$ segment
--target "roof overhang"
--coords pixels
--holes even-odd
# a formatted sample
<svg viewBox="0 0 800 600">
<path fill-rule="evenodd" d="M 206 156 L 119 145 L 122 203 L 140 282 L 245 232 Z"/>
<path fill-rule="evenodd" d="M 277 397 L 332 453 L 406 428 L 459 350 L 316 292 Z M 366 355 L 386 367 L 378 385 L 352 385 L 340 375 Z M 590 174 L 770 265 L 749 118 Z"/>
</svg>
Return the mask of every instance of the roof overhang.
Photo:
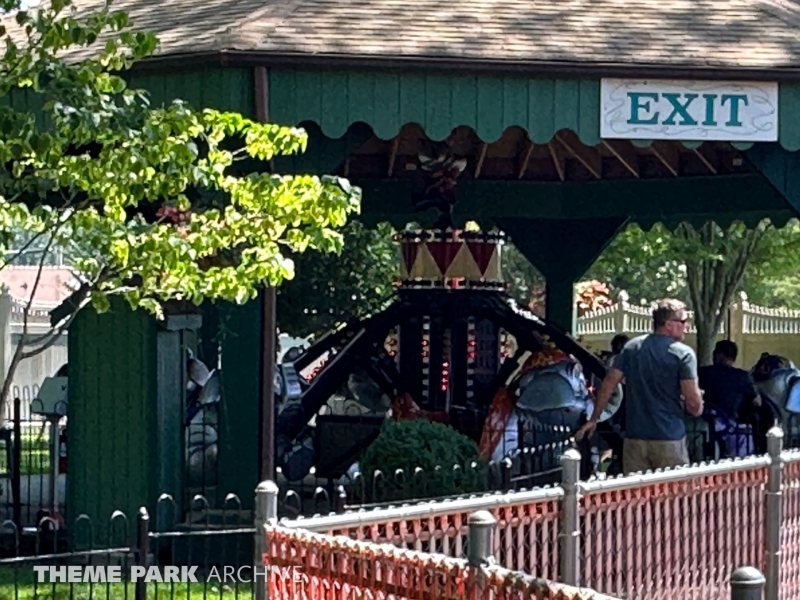
<svg viewBox="0 0 800 600">
<path fill-rule="evenodd" d="M 454 217 L 460 226 L 467 220 L 528 219 L 563 221 L 615 219 L 630 220 L 647 229 L 660 222 L 673 229 L 683 221 L 698 226 L 712 220 L 725 227 L 736 221 L 752 226 L 767 218 L 779 228 L 798 214 L 794 209 L 800 202 L 774 183 L 782 172 L 762 172 L 762 161 L 721 142 L 707 142 L 693 149 L 676 142 L 657 141 L 643 148 L 625 140 L 604 140 L 592 147 L 582 143 L 574 132 L 562 129 L 546 142 L 536 145 L 521 127 L 510 127 L 493 143 L 482 142 L 471 128 L 457 127 L 444 142 L 433 141 L 419 125 L 407 125 L 391 140 L 381 140 L 364 124 L 353 125 L 340 140 L 330 140 L 314 123 L 301 123 L 309 133 L 309 155 L 291 164 L 281 161 L 276 168 L 290 172 L 335 172 L 363 188 L 362 218 L 368 225 L 385 220 L 400 228 L 413 221 L 426 226 L 437 219 L 438 212 L 419 213 L 417 203 L 430 182 L 420 167 L 419 156 L 438 157 L 451 156 L 465 165 L 456 179 Z M 782 151 L 787 158 L 800 155 Z"/>
<path fill-rule="evenodd" d="M 669 194 L 659 196 L 667 204 L 643 214 L 634 203 L 629 214 L 643 225 L 680 218 L 695 222 L 718 215 L 725 223 L 740 219 L 748 223 L 767 217 L 784 222 L 800 204 L 780 183 L 780 178 L 794 169 L 793 161 L 800 142 L 800 83 L 779 84 L 780 143 L 706 144 L 699 142 L 602 140 L 600 134 L 600 79 L 596 77 L 533 77 L 503 74 L 434 73 L 417 69 L 395 70 L 355 70 L 302 67 L 280 67 L 262 63 L 252 67 L 187 69 L 185 62 L 182 69 L 154 71 L 133 76 L 132 85 L 152 90 L 156 104 L 179 96 L 197 106 L 235 110 L 251 115 L 256 71 L 266 69 L 269 79 L 267 95 L 270 122 L 305 126 L 310 135 L 308 152 L 279 167 L 282 172 L 342 173 L 357 182 L 391 178 L 398 189 L 406 185 L 390 174 L 389 158 L 394 142 L 399 142 L 395 154 L 403 154 L 401 132 L 411 124 L 429 140 L 436 142 L 448 138 L 458 127 L 473 131 L 472 160 L 487 146 L 486 156 L 493 159 L 491 148 L 513 129 L 517 139 L 515 155 L 505 155 L 521 170 L 531 145 L 532 165 L 539 150 L 562 152 L 582 175 L 560 179 L 530 179 L 532 168 L 508 178 L 537 189 L 530 199 L 558 196 L 566 200 L 567 188 L 580 187 L 614 196 L 617 188 L 624 188 L 628 198 L 645 197 L 663 181 L 663 189 L 686 195 L 687 188 L 675 189 L 674 179 L 692 179 L 699 174 L 723 184 L 721 177 L 728 177 L 726 191 L 738 198 L 737 203 L 715 191 L 714 185 L 692 181 L 710 198 L 704 206 L 694 203 L 679 212 L 669 207 Z M 781 163 L 783 170 L 763 171 L 761 156 L 746 173 L 761 187 L 739 186 L 730 178 L 743 172 L 716 168 L 713 153 L 721 151 L 727 158 L 749 160 L 750 150 L 779 151 L 790 156 Z M 644 171 L 648 161 L 663 169 L 654 182 L 604 182 L 617 171 L 623 174 L 631 166 L 630 153 L 636 154 Z M 358 164 L 367 154 L 378 163 L 374 172 L 358 172 Z M 486 185 L 500 185 L 501 175 L 490 176 L 488 163 L 477 179 L 486 179 Z M 370 193 L 365 189 L 365 218 L 386 199 L 376 194 L 378 204 L 371 207 Z M 597 177 L 591 172 L 600 152 L 602 177 Z M 789 201 L 773 202 L 776 188 Z M 692 168 L 671 168 L 677 158 Z M 569 201 L 580 203 L 580 192 L 575 191 Z M 399 206 L 390 212 L 406 214 L 405 208 Z M 730 200 L 715 206 L 713 200 Z"/>
<path fill-rule="evenodd" d="M 162 54 L 138 62 L 132 67 L 134 72 L 155 72 L 180 68 L 228 67 L 235 68 L 263 66 L 280 69 L 291 68 L 330 70 L 412 70 L 430 73 L 455 73 L 477 75 L 512 75 L 534 77 L 550 76 L 573 77 L 613 77 L 757 81 L 800 82 L 800 67 L 762 68 L 743 67 L 722 69 L 717 67 L 692 64 L 680 65 L 669 65 L 650 63 L 621 63 L 574 61 L 526 61 L 439 57 L 405 56 L 383 56 L 371 54 L 312 54 L 300 52 L 275 52 L 229 49 L 208 51 Z"/>
<path fill-rule="evenodd" d="M 483 142 L 495 142 L 509 127 L 522 127 L 536 144 L 546 143 L 560 130 L 570 130 L 576 133 L 582 143 L 590 147 L 601 143 L 601 78 L 569 76 L 547 77 L 518 74 L 439 73 L 416 70 L 341 70 L 274 66 L 269 69 L 269 113 L 271 121 L 289 124 L 312 122 L 318 124 L 327 138 L 338 139 L 345 135 L 351 125 L 359 122 L 368 124 L 379 138 L 386 140 L 394 138 L 405 124 L 418 123 L 432 140 L 443 140 L 458 126 L 471 127 Z M 786 151 L 800 150 L 800 83 L 784 82 L 778 84 L 778 142 Z M 731 142 L 736 149 L 744 150 L 754 146 L 752 141 Z M 698 148 L 703 141 L 681 141 L 688 148 Z M 636 140 L 635 145 L 647 147 L 651 140 Z"/>
</svg>

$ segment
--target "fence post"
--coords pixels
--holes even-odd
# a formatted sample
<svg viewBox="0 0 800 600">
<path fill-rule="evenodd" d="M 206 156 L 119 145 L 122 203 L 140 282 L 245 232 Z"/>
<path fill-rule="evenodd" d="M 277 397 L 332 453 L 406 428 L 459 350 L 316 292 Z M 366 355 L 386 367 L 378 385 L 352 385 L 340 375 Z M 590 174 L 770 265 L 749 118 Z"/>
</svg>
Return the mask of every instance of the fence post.
<svg viewBox="0 0 800 600">
<path fill-rule="evenodd" d="M 728 322 L 727 339 L 736 343 L 741 349 L 743 345 L 743 326 L 744 314 L 742 305 L 740 301 L 729 306 L 728 311 Z M 744 357 L 744 354 L 740 349 L 740 357 Z"/>
<path fill-rule="evenodd" d="M 493 536 L 495 527 L 497 522 L 493 514 L 485 509 L 468 515 L 468 562 L 470 566 L 479 567 L 487 564 L 491 564 L 494 560 L 494 547 Z"/>
<path fill-rule="evenodd" d="M 562 472 L 562 487 L 564 491 L 562 510 L 562 518 L 559 549 L 559 577 L 561 582 L 570 585 L 578 586 L 578 545 L 580 532 L 578 519 L 579 513 L 579 491 L 578 484 L 580 472 L 581 455 L 576 449 L 570 448 L 561 456 Z"/>
<path fill-rule="evenodd" d="M 770 461 L 767 484 L 766 525 L 766 600 L 778 600 L 779 596 L 781 548 L 780 532 L 782 519 L 782 470 L 783 466 L 781 455 L 783 447 L 783 430 L 779 427 L 774 427 L 767 433 L 767 444 Z"/>
<path fill-rule="evenodd" d="M 148 565 L 149 551 L 149 515 L 145 507 L 141 507 L 137 516 L 137 548 L 136 565 L 147 569 Z M 135 583 L 135 600 L 146 600 L 147 596 L 147 583 L 144 577 L 139 577 Z"/>
<path fill-rule="evenodd" d="M 629 298 L 627 292 L 621 291 L 618 296 L 618 300 L 615 306 L 614 323 L 615 334 L 621 334 L 627 331 L 626 313 L 628 304 L 627 302 Z"/>
<path fill-rule="evenodd" d="M 279 488 L 273 481 L 267 480 L 260 483 L 255 490 L 255 515 L 254 522 L 255 528 L 254 551 L 254 568 L 264 564 L 264 556 L 267 552 L 267 541 L 264 531 L 264 526 L 269 523 L 277 522 L 278 512 L 278 498 Z M 256 600 L 264 600 L 268 598 L 269 582 L 269 571 L 267 571 L 266 579 L 262 584 L 258 584 L 258 578 L 254 576 Z"/>
<path fill-rule="evenodd" d="M 766 580 L 763 574 L 757 569 L 753 567 L 747 566 L 736 569 L 732 574 L 730 578 L 731 596 L 731 600 L 762 600 Z"/>
</svg>

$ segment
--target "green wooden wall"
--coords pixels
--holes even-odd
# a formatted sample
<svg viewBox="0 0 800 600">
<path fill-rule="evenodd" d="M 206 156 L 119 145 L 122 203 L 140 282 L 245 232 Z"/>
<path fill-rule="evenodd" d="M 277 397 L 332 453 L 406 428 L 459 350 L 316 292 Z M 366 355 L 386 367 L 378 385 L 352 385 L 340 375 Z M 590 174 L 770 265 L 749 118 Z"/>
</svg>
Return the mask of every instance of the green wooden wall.
<svg viewBox="0 0 800 600">
<path fill-rule="evenodd" d="M 218 499 L 223 500 L 226 494 L 236 493 L 245 509 L 253 509 L 254 490 L 258 483 L 259 449 L 261 345 L 261 301 L 256 300 L 241 306 L 227 303 L 219 306 L 219 315 L 221 346 L 223 408 L 220 415 L 219 482 Z"/>
<path fill-rule="evenodd" d="M 237 111 L 248 117 L 254 117 L 255 113 L 254 79 L 252 69 L 226 68 L 201 68 L 183 71 L 171 71 L 164 73 L 135 73 L 128 77 L 128 82 L 131 87 L 147 90 L 151 95 L 151 100 L 155 106 L 170 102 L 175 99 L 182 99 L 195 108 L 212 108 L 225 111 Z"/>
<path fill-rule="evenodd" d="M 560 129 L 571 129 L 587 146 L 600 143 L 600 78 L 563 77 L 548 78 L 519 75 L 476 75 L 464 72 L 450 74 L 405 70 L 329 70 L 281 67 L 270 70 L 270 117 L 278 122 L 295 124 L 305 121 L 317 122 L 328 137 L 340 138 L 351 124 L 358 122 L 369 124 L 381 139 L 392 139 L 405 123 L 419 123 L 431 139 L 442 140 L 458 125 L 473 127 L 481 141 L 490 142 L 496 141 L 509 126 L 523 127 L 536 144 L 546 143 Z M 783 82 L 779 85 L 779 144 L 788 151 L 800 150 L 800 84 Z M 731 145 L 741 149 L 753 147 L 752 142 L 738 142 Z M 698 147 L 702 141 L 686 141 L 686 147 Z M 636 140 L 635 145 L 649 146 L 650 140 Z"/>
<path fill-rule="evenodd" d="M 152 450 L 155 446 L 156 344 L 156 323 L 142 311 L 133 312 L 123 302 L 114 302 L 110 312 L 100 315 L 90 308 L 83 309 L 73 322 L 69 335 L 68 479 L 67 506 L 67 522 L 73 528 L 77 543 L 84 541 L 88 532 L 85 520 L 75 524 L 81 514 L 91 517 L 95 543 L 109 543 L 109 522 L 114 511 L 121 510 L 127 515 L 129 532 L 133 534 L 136 511 L 145 503 L 152 508 L 155 497 L 155 466 L 157 458 Z M 115 526 L 114 530 L 118 535 L 121 530 Z"/>
<path fill-rule="evenodd" d="M 156 489 L 155 416 L 156 388 L 156 320 L 145 313 L 131 311 L 125 304 L 116 303 L 111 313 L 98 315 L 88 308 L 83 310 L 71 327 L 69 339 L 70 387 L 68 520 L 72 524 L 81 513 L 93 518 L 96 541 L 106 543 L 108 530 L 104 526 L 114 510 L 123 510 L 134 524 L 137 507 L 147 504 L 152 509 L 160 491 Z M 227 375 L 223 375 L 223 417 L 220 473 L 224 474 L 217 495 L 221 500 L 230 492 L 237 493 L 246 506 L 252 506 L 253 490 L 257 484 L 258 442 L 258 414 L 260 317 L 255 304 L 242 306 L 229 305 L 220 308 L 221 318 L 232 326 L 233 332 L 223 342 Z M 253 78 L 251 69 L 200 69 L 167 75 L 140 75 L 132 78 L 131 85 L 150 90 L 154 105 L 180 98 L 197 108 L 207 107 L 237 111 L 249 116 L 254 114 Z M 213 356 L 213 326 L 204 328 L 201 341 L 206 361 Z M 75 539 L 80 540 L 86 529 L 82 521 Z M 209 313 L 209 322 L 217 322 L 216 314 Z"/>
</svg>

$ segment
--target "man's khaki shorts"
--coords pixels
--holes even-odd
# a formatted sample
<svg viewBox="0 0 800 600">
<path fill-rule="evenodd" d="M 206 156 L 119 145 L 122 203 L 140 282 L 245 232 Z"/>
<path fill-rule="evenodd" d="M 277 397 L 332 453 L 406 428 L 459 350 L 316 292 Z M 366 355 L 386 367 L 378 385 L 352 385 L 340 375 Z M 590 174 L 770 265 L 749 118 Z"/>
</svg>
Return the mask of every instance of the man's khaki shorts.
<svg viewBox="0 0 800 600">
<path fill-rule="evenodd" d="M 657 441 L 634 439 L 625 439 L 623 447 L 623 470 L 625 474 L 641 472 L 649 470 L 662 469 L 689 464 L 689 459 L 686 438 L 675 441 Z"/>
</svg>

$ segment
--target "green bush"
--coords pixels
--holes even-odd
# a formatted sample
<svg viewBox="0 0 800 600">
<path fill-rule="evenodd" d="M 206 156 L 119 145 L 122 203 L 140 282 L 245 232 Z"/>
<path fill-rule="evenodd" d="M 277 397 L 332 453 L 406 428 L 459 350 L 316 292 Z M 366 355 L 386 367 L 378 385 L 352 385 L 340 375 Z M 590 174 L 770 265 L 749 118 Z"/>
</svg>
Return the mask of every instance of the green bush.
<svg viewBox="0 0 800 600">
<path fill-rule="evenodd" d="M 384 502 L 448 496 L 487 490 L 486 467 L 479 457 L 478 447 L 472 440 L 448 426 L 423 419 L 399 422 L 387 421 L 377 439 L 364 451 L 360 465 L 364 477 L 361 481 L 360 489 L 366 502 Z M 378 477 L 373 476 L 376 471 L 381 472 Z"/>
</svg>

